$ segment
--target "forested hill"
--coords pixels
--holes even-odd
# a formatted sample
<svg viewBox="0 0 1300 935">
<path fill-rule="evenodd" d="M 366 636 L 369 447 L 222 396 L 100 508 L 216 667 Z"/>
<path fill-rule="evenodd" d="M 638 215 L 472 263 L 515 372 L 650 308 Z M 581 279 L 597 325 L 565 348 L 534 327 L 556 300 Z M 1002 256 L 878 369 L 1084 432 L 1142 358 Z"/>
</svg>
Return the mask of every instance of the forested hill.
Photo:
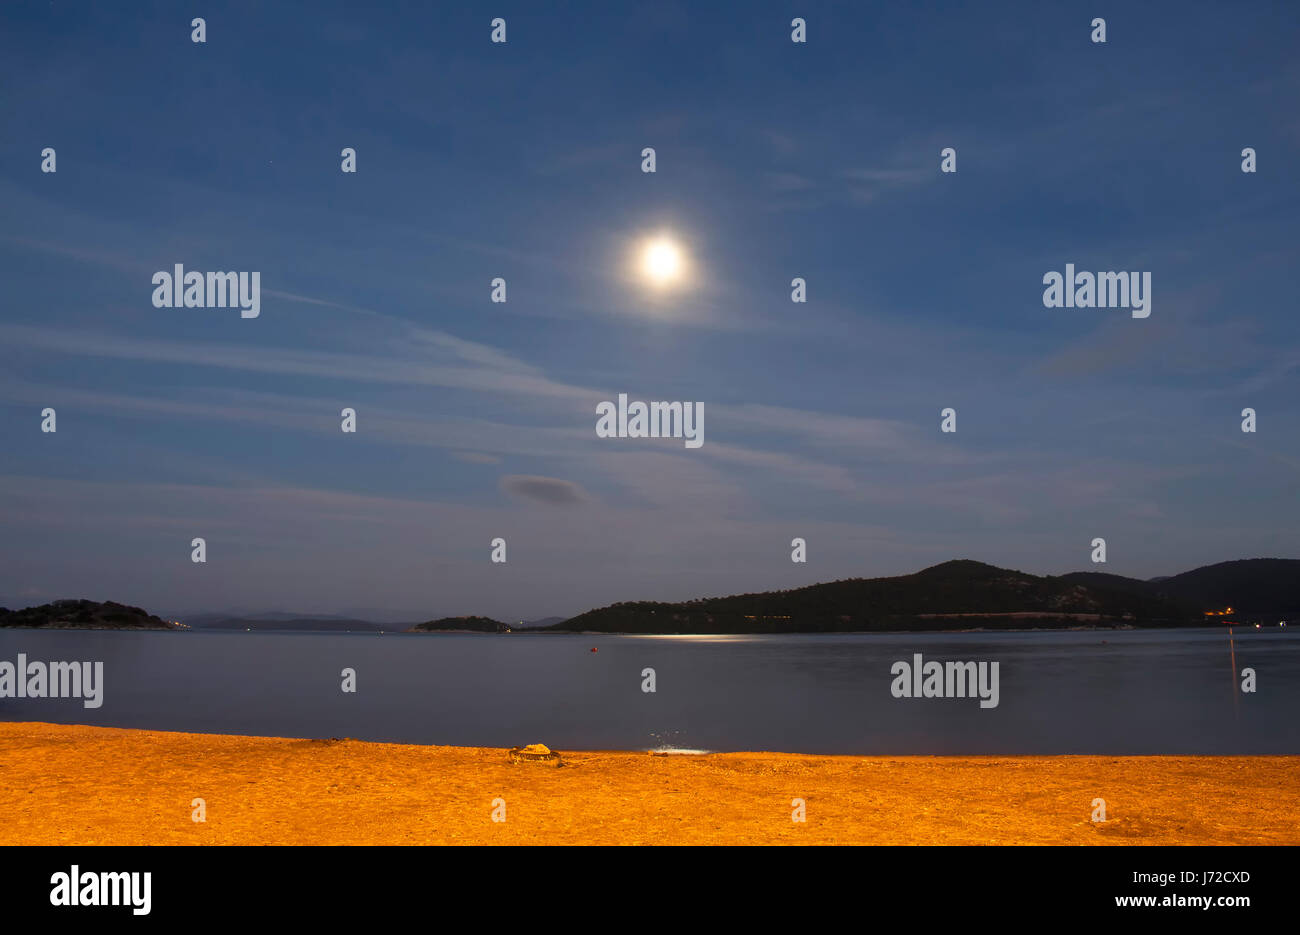
<svg viewBox="0 0 1300 935">
<path fill-rule="evenodd" d="M 906 576 L 834 581 L 786 591 L 765 592 L 679 602 L 624 602 L 586 612 L 550 628 L 554 630 L 645 633 L 721 633 L 834 632 L 975 628 L 1067 627 L 1085 625 L 1168 626 L 1204 622 L 1203 611 L 1226 606 L 1277 605 L 1268 609 L 1285 610 L 1300 586 L 1300 560 L 1255 559 L 1212 566 L 1156 582 L 1095 573 L 1039 576 L 968 560 L 949 561 Z M 1254 600 L 1252 594 L 1266 595 L 1266 599 Z"/>
<path fill-rule="evenodd" d="M 80 599 L 57 601 L 20 610 L 0 609 L 0 627 L 64 629 L 144 629 L 165 630 L 180 629 L 175 624 L 150 614 L 138 607 L 129 606 L 110 601 L 102 602 Z"/>
</svg>

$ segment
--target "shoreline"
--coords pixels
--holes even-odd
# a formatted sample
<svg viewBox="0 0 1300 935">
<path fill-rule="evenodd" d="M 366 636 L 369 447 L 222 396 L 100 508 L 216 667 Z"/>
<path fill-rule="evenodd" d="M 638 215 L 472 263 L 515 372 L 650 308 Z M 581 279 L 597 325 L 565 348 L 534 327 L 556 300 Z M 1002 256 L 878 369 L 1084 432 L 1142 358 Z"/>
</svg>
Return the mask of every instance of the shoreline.
<svg viewBox="0 0 1300 935">
<path fill-rule="evenodd" d="M 502 632 L 494 632 L 466 629 L 417 630 L 405 629 L 374 629 L 340 630 L 281 627 L 258 627 L 241 629 L 233 627 L 212 627 L 183 625 L 172 627 L 59 626 L 55 625 L 28 627 L 0 625 L 0 632 L 96 631 L 170 633 L 310 633 L 328 635 L 468 635 L 507 637 L 519 635 L 580 636 L 688 637 L 697 638 L 713 637 L 832 636 L 996 633 L 1023 633 L 1200 630 L 1211 631 L 1228 628 L 1256 626 L 1249 623 L 1220 623 L 1207 624 L 1190 622 L 1173 624 L 1139 624 L 1132 623 L 1034 627 L 980 627 L 847 630 L 794 630 L 727 632 L 664 632 L 535 629 L 523 628 Z M 1272 626 L 1266 629 L 1286 632 L 1288 628 Z"/>
<path fill-rule="evenodd" d="M 623 751 L 560 751 L 564 765 L 512 762 L 505 749 L 414 745 L 338 739 L 292 739 L 13 722 L 0 724 L 0 845 L 585 844 L 1034 844 L 1043 845 L 1300 844 L 1300 756 L 1119 756 L 857 757 L 758 752 L 662 755 Z M 1106 800 L 1106 822 L 1091 820 L 1098 797 Z M 803 799 L 806 821 L 792 821 L 794 799 Z M 192 820 L 200 798 L 207 821 Z M 492 819 L 503 801 L 505 821 Z"/>
</svg>

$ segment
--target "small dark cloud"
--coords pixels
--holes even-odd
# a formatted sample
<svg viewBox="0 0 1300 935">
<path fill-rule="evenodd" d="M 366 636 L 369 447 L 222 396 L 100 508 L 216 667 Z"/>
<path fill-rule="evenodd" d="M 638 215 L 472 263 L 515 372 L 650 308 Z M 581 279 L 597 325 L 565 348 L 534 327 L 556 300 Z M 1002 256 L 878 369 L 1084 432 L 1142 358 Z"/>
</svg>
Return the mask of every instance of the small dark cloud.
<svg viewBox="0 0 1300 935">
<path fill-rule="evenodd" d="M 481 464 L 493 464 L 500 463 L 501 458 L 493 455 L 478 452 L 464 451 L 455 451 L 452 455 L 460 460 L 470 463 Z"/>
<path fill-rule="evenodd" d="M 564 480 L 539 476 L 523 475 L 507 475 L 501 478 L 500 485 L 502 490 L 524 500 L 552 505 L 567 505 L 585 502 L 588 498 L 586 492 L 577 484 Z"/>
</svg>

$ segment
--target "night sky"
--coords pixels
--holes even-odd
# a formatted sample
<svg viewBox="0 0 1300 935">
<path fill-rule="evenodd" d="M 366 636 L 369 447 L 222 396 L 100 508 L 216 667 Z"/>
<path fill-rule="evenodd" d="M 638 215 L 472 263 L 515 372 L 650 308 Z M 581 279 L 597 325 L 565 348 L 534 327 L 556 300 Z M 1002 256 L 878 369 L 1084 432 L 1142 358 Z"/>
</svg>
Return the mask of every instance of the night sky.
<svg viewBox="0 0 1300 935">
<path fill-rule="evenodd" d="M 476 613 L 508 620 L 570 614 L 618 600 L 683 599 L 912 571 L 957 557 L 1042 573 L 1097 570 L 1148 578 L 1238 557 L 1300 557 L 1300 323 L 1295 300 L 1300 244 L 1300 4 L 1040 4 L 528 4 L 220 4 L 200 5 L 5 3 L 0 31 L 0 604 L 17 608 L 68 596 L 123 601 L 165 615 L 218 610 L 357 614 L 407 619 Z M 703 402 L 705 443 L 595 436 L 596 404 L 622 393 L 633 399 Z M 245 320 L 236 308 L 154 308 L 152 274 L 180 263 L 189 271 L 260 271 L 261 315 Z M 1151 272 L 1151 317 L 1111 308 L 1044 308 L 1043 276 L 1072 262 L 1080 270 Z M 671 235 L 689 261 L 689 280 L 657 292 L 628 271 L 635 245 L 653 234 Z M 807 539 L 808 563 L 791 563 L 791 538 Z M 1108 564 L 1089 562 L 1094 537 L 1107 539 Z M 792 17 L 807 19 L 807 43 L 791 42 Z M 206 43 L 191 42 L 191 17 L 206 18 Z M 507 43 L 489 41 L 495 16 L 507 19 Z M 207 539 L 207 563 L 191 562 L 192 538 Z M 489 561 L 493 538 L 507 540 L 507 563 Z M 342 408 L 357 410 L 356 434 L 340 431 Z M 1258 172 L 1241 172 L 1243 147 L 1257 150 Z M 807 303 L 791 302 L 792 278 L 807 280 Z M 939 431 L 944 407 L 957 410 L 957 432 Z M 1244 407 L 1257 410 L 1258 432 L 1240 431 Z M 957 172 L 939 171 L 943 148 L 956 149 Z M 342 148 L 356 149 L 356 173 L 340 171 Z M 43 408 L 57 410 L 57 433 L 41 432 Z M 1107 42 L 1090 41 L 1095 16 L 1106 17 Z M 507 280 L 507 302 L 491 302 L 493 278 Z M 57 150 L 57 172 L 41 172 L 44 148 Z M 656 172 L 642 172 L 643 148 L 656 149 Z"/>
</svg>

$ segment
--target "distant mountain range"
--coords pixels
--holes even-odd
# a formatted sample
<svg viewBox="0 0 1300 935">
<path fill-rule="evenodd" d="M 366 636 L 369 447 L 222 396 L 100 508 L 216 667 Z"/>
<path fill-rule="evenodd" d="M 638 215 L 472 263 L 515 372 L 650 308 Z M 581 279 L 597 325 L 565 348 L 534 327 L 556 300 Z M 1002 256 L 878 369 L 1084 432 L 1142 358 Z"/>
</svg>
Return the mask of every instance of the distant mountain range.
<svg viewBox="0 0 1300 935">
<path fill-rule="evenodd" d="M 568 618 L 558 616 L 551 616 L 533 620 L 523 621 L 519 624 L 515 625 L 514 629 L 526 629 L 547 628 L 563 622 Z"/>
<path fill-rule="evenodd" d="M 135 629 L 182 629 L 461 632 L 507 633 L 526 629 L 545 632 L 712 633 L 843 632 L 918 630 L 1057 628 L 1088 626 L 1170 626 L 1300 617 L 1300 559 L 1247 559 L 1206 566 L 1179 575 L 1142 580 L 1099 572 L 1079 572 L 1058 576 L 1039 576 L 968 560 L 949 561 L 906 576 L 834 581 L 796 589 L 676 602 L 626 602 L 595 609 L 569 619 L 552 618 L 509 624 L 482 616 L 445 617 L 414 624 L 383 623 L 343 617 L 275 612 L 254 616 L 198 615 L 178 625 L 118 603 L 66 600 L 14 612 L 0 607 L 0 627 Z"/>
<path fill-rule="evenodd" d="M 214 630 L 279 631 L 288 630 L 304 630 L 338 632 L 360 631 L 372 632 L 400 630 L 406 628 L 401 624 L 387 624 L 351 618 L 328 615 L 302 616 L 289 613 L 272 613 L 263 615 L 243 617 L 229 617 L 217 614 L 203 615 L 187 618 L 185 623 L 193 629 Z"/>
<path fill-rule="evenodd" d="M 1179 626 L 1207 621 L 1205 611 L 1233 609 L 1234 615 L 1293 614 L 1300 610 L 1300 560 L 1252 559 L 1207 566 L 1172 577 L 1147 581 L 1103 573 L 1083 572 L 1057 576 L 1038 576 L 968 560 L 949 561 L 907 576 L 836 581 L 791 590 L 695 600 L 678 603 L 644 602 L 620 603 L 587 612 L 549 628 L 553 630 L 643 633 L 728 633 L 829 632 L 1095 626 Z M 1225 623 L 1226 615 L 1209 619 Z"/>
<path fill-rule="evenodd" d="M 327 615 L 310 616 L 276 612 L 251 616 L 229 616 L 218 614 L 199 615 L 185 619 L 186 625 L 194 629 L 264 631 L 306 630 L 332 632 L 382 632 L 466 630 L 489 632 L 505 632 L 518 629 L 543 628 L 564 621 L 561 616 L 510 624 L 479 616 L 447 617 L 415 624 L 378 622 L 346 617 Z"/>
</svg>

